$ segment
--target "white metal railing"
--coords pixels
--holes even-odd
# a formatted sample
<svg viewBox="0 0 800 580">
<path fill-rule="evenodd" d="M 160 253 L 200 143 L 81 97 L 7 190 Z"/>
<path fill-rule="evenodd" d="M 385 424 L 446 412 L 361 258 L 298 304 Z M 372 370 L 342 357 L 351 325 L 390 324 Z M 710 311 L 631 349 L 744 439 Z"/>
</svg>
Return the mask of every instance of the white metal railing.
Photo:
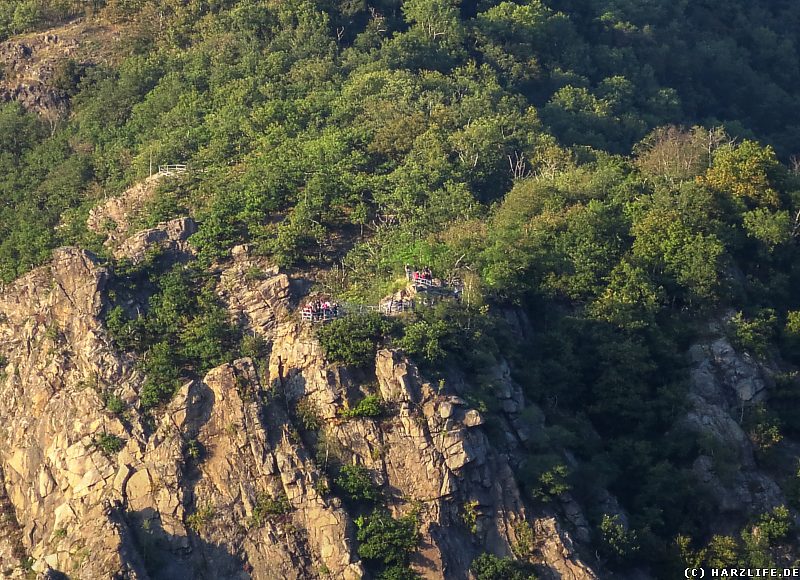
<svg viewBox="0 0 800 580">
<path fill-rule="evenodd" d="M 302 320 L 305 321 L 315 323 L 324 323 L 336 319 L 342 315 L 340 311 L 327 310 L 315 312 L 313 311 L 303 310 L 301 313 Z"/>
<path fill-rule="evenodd" d="M 184 164 L 171 164 L 167 165 L 158 165 L 158 174 L 168 176 L 185 173 L 188 171 L 188 166 Z"/>
<path fill-rule="evenodd" d="M 415 309 L 415 302 L 409 299 L 403 300 L 391 300 L 382 302 L 379 306 L 379 311 L 385 314 L 391 314 L 407 312 Z"/>
<path fill-rule="evenodd" d="M 412 277 L 412 283 L 416 285 L 421 285 L 431 287 L 435 286 L 433 279 L 429 280 L 420 276 L 416 277 Z"/>
</svg>

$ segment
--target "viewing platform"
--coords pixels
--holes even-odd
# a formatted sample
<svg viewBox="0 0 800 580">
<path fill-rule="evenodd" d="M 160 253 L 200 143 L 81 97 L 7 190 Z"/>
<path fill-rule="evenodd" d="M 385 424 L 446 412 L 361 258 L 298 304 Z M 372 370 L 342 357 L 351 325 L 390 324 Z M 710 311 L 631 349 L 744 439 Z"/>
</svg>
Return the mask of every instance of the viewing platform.
<svg viewBox="0 0 800 580">
<path fill-rule="evenodd" d="M 329 297 L 320 297 L 309 301 L 300 310 L 301 321 L 315 324 L 324 324 L 342 317 L 376 312 L 386 316 L 397 316 L 417 310 L 420 306 L 429 306 L 437 301 L 448 297 L 460 301 L 462 289 L 460 281 L 456 279 L 445 282 L 432 276 L 429 269 L 425 271 L 411 271 L 407 269 L 406 274 L 408 285 L 394 294 L 385 297 L 376 305 L 359 303 L 336 301 Z"/>
<path fill-rule="evenodd" d="M 188 171 L 188 166 L 185 164 L 174 164 L 170 165 L 158 165 L 158 175 L 165 176 L 175 176 L 187 173 Z"/>
</svg>

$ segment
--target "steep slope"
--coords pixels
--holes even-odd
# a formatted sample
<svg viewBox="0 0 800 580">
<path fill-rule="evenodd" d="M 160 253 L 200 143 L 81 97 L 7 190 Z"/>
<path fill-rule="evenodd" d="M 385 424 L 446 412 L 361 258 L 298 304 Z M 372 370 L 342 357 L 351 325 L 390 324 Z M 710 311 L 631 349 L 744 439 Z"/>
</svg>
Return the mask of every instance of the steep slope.
<svg viewBox="0 0 800 580">
<path fill-rule="evenodd" d="M 748 516 L 767 512 L 787 502 L 779 486 L 771 476 L 760 470 L 756 458 L 756 447 L 746 431 L 742 418 L 746 410 L 767 399 L 770 386 L 774 386 L 774 376 L 779 370 L 759 363 L 749 354 L 737 352 L 724 333 L 724 321 L 709 324 L 709 340 L 693 345 L 689 354 L 693 364 L 691 372 L 690 409 L 682 423 L 700 438 L 705 437 L 723 448 L 724 452 L 715 457 L 713 452 L 704 453 L 695 462 L 694 469 L 700 482 L 710 491 L 720 507 L 715 529 L 724 529 L 731 515 Z"/>
<path fill-rule="evenodd" d="M 34 571 L 57 570 L 77 578 L 100 578 L 113 574 L 130 578 L 306 578 L 311 577 L 362 578 L 365 573 L 357 552 L 352 514 L 337 496 L 318 456 L 320 437 L 340 461 L 365 466 L 377 481 L 395 515 L 416 513 L 422 540 L 412 566 L 426 578 L 465 577 L 472 558 L 485 550 L 541 563 L 545 577 L 594 578 L 593 573 L 576 558 L 567 536 L 552 517 L 537 517 L 524 506 L 507 461 L 493 449 L 482 429 L 483 418 L 454 393 L 433 388 L 399 352 L 379 351 L 375 368 L 377 387 L 389 410 L 384 418 L 343 420 L 339 410 L 356 400 L 365 386 L 344 368 L 327 364 L 313 333 L 291 313 L 297 297 L 288 277 L 241 248 L 221 272 L 219 290 L 235 320 L 270 343 L 269 363 L 259 366 L 247 357 L 211 370 L 202 380 L 187 381 L 167 406 L 149 418 L 138 409 L 137 396 L 143 377 L 130 355 L 117 352 L 103 325 L 102 311 L 110 273 L 90 253 L 65 247 L 57 251 L 50 265 L 37 269 L 8 287 L 0 298 L 2 353 L 8 362 L 0 393 L 0 462 L 6 494 L 3 525 L 9 530 L 0 546 L 0 570 L 20 566 L 21 549 L 30 555 Z M 136 236 L 121 246 L 134 261 L 148 247 L 159 243 L 177 258 L 191 225 L 178 219 Z M 298 432 L 294 411 L 299 400 L 310 401 L 320 418 L 318 433 Z M 125 403 L 125 411 L 112 413 L 107 402 L 112 393 Z M 466 505 L 476 513 L 472 531 L 463 523 Z M 242 273 L 260 267 L 264 274 L 253 280 Z"/>
<path fill-rule="evenodd" d="M 13 37 L 1 46 L 0 125 L 0 279 L 7 284 L 47 262 L 60 245 L 93 249 L 105 259 L 62 248 L 51 265 L 13 283 L 4 301 L 0 449 L 0 553 L 5 561 L 89 577 L 103 566 L 129 576 L 408 576 L 408 566 L 435 577 L 465 575 L 468 565 L 528 572 L 535 561 L 541 575 L 588 575 L 568 541 L 599 575 L 672 577 L 694 562 L 753 567 L 794 564 L 798 545 L 800 398 L 800 169 L 792 160 L 800 142 L 797 112 L 800 3 L 733 0 L 723 10 L 686 2 L 546 2 L 260 1 L 97 0 L 84 12 L 75 0 L 0 0 L 0 37 L 87 15 L 56 30 Z M 352 304 L 409 297 L 400 273 L 407 262 L 430 268 L 439 278 L 464 281 L 463 303 L 453 299 L 389 320 L 378 315 L 339 320 L 320 333 L 297 320 L 297 306 L 314 287 Z M 152 172 L 153 163 L 185 164 L 192 170 L 174 181 L 131 184 Z M 728 309 L 735 314 L 708 333 L 707 320 Z"/>
<path fill-rule="evenodd" d="M 67 63 L 74 67 L 70 74 L 76 75 L 79 68 L 90 68 L 101 63 L 109 63 L 121 38 L 119 32 L 109 25 L 80 19 L 71 23 L 42 32 L 16 36 L 0 44 L 0 102 L 17 101 L 27 109 L 43 115 L 53 123 L 67 111 L 69 83 L 77 83 L 77 78 L 67 78 Z"/>
</svg>

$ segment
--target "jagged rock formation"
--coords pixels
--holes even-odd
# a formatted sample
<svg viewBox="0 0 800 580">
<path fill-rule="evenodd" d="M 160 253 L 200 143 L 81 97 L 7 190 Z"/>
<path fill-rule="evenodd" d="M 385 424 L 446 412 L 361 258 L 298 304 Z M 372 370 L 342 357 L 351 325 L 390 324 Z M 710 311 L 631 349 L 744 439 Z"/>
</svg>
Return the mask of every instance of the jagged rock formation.
<svg viewBox="0 0 800 580">
<path fill-rule="evenodd" d="M 59 63 L 69 59 L 83 66 L 92 66 L 109 58 L 109 49 L 119 38 L 119 34 L 108 27 L 79 19 L 67 25 L 44 32 L 24 35 L 0 43 L 0 102 L 17 101 L 26 109 L 41 114 L 55 124 L 68 110 L 68 95 L 63 89 L 53 85 Z"/>
<path fill-rule="evenodd" d="M 159 173 L 141 182 L 134 185 L 119 196 L 111 197 L 90 211 L 87 221 L 88 228 L 95 233 L 106 236 L 105 246 L 114 248 L 129 237 L 134 219 L 139 215 L 145 204 L 153 198 L 159 181 L 162 177 Z"/>
<path fill-rule="evenodd" d="M 71 249 L 57 250 L 52 264 L 18 280 L 0 299 L 1 332 L 4 356 L 8 361 L 0 399 L 3 483 L 19 523 L 23 546 L 41 570 L 48 566 L 84 577 L 101 577 L 109 570 L 125 571 L 132 578 L 145 577 L 137 558 L 124 558 L 121 549 L 126 534 L 125 523 L 112 516 L 117 464 L 93 443 L 103 433 L 129 438 L 121 421 L 103 412 L 103 404 L 95 387 L 102 384 L 130 385 L 132 372 L 115 353 L 97 318 L 102 304 L 101 291 L 107 275 L 87 253 Z M 2 562 L 1 569 L 12 563 Z"/>
<path fill-rule="evenodd" d="M 184 260 L 194 255 L 194 250 L 188 242 L 189 237 L 196 231 L 196 223 L 190 218 L 178 218 L 161 224 L 156 227 L 139 232 L 123 242 L 113 251 L 115 258 L 126 258 L 135 264 L 141 262 L 145 257 L 148 250 L 157 247 L 171 254 L 175 260 L 180 259 Z"/>
<path fill-rule="evenodd" d="M 22 542 L 22 538 L 14 510 L 14 506 L 11 503 L 5 491 L 4 487 L 0 484 L 0 562 L 4 563 L 21 562 L 25 556 L 25 549 Z M 4 567 L 0 572 L 3 577 L 22 577 L 22 571 L 11 567 Z M 0 470 L 0 483 L 4 480 L 3 474 Z"/>
<path fill-rule="evenodd" d="M 279 320 L 284 320 L 289 317 L 292 297 L 290 290 L 290 279 L 277 269 L 263 260 L 250 256 L 250 248 L 246 246 L 238 246 L 233 249 L 233 260 L 231 265 L 223 270 L 220 279 L 219 294 L 225 301 L 234 320 L 245 328 L 247 332 L 254 333 L 272 341 Z"/>
<path fill-rule="evenodd" d="M 568 537 L 552 519 L 535 519 L 528 512 L 521 500 L 509 464 L 492 449 L 481 427 L 483 419 L 478 411 L 468 408 L 464 400 L 424 381 L 415 367 L 395 352 L 385 350 L 378 353 L 376 364 L 378 387 L 384 401 L 392 405 L 393 415 L 384 421 L 365 420 L 343 422 L 337 418 L 338 410 L 360 394 L 359 387 L 343 369 L 327 366 L 317 345 L 298 322 L 290 320 L 277 327 L 270 364 L 270 375 L 277 377 L 288 401 L 308 400 L 325 421 L 324 429 L 326 450 L 340 455 L 340 459 L 367 467 L 391 494 L 391 508 L 400 515 L 417 508 L 423 537 L 422 547 L 415 562 L 416 571 L 428 578 L 465 577 L 472 558 L 485 549 L 504 556 L 519 553 L 545 564 L 561 578 L 593 578 L 593 573 L 574 556 Z M 471 534 L 463 525 L 464 511 L 468 505 L 477 512 L 475 533 Z M 524 535 L 531 529 L 546 533 L 533 533 L 537 545 L 526 545 Z"/>
<path fill-rule="evenodd" d="M 483 550 L 526 558 L 541 564 L 545 577 L 595 578 L 576 556 L 568 537 L 553 517 L 537 517 L 524 506 L 507 460 L 493 449 L 482 428 L 483 417 L 455 393 L 430 384 L 397 352 L 382 350 L 376 360 L 377 389 L 391 410 L 384 419 L 341 420 L 339 411 L 367 392 L 364 382 L 341 367 L 328 365 L 310 330 L 292 312 L 297 300 L 290 279 L 242 247 L 221 270 L 219 293 L 238 322 L 271 343 L 270 360 L 261 368 L 246 358 L 213 369 L 201 380 L 188 381 L 151 423 L 137 408 L 137 394 L 143 379 L 130 356 L 116 351 L 102 323 L 107 272 L 90 253 L 68 248 L 57 250 L 51 265 L 35 270 L 8 287 L 0 298 L 0 336 L 6 367 L 0 385 L 0 475 L 6 495 L 0 494 L 0 570 L 21 574 L 21 555 L 29 555 L 35 571 L 57 570 L 78 578 L 124 577 L 129 578 L 360 578 L 366 575 L 357 553 L 353 520 L 328 483 L 320 451 L 367 467 L 381 485 L 395 514 L 418 511 L 423 541 L 413 565 L 426 578 L 465 578 L 472 558 Z M 127 239 L 116 251 L 135 261 L 151 246 L 160 244 L 178 260 L 193 225 L 187 220 L 175 220 Z M 302 399 L 311 402 L 322 420 L 317 444 L 303 440 L 292 420 L 291 408 Z M 103 401 L 110 390 L 129 405 L 124 414 L 110 414 Z M 475 511 L 474 532 L 463 523 L 466 506 Z M 516 394 L 508 390 L 509 412 L 517 411 Z"/>
<path fill-rule="evenodd" d="M 327 362 L 310 326 L 302 323 L 295 312 L 303 287 L 242 245 L 219 270 L 218 294 L 239 326 L 268 342 L 270 359 L 260 364 L 246 358 L 213 369 L 201 380 L 188 380 L 153 422 L 141 414 L 136 403 L 143 378 L 131 356 L 116 350 L 103 325 L 104 293 L 110 274 L 91 254 L 66 247 L 55 252 L 52 263 L 19 279 L 0 296 L 0 353 L 7 364 L 0 379 L 0 570 L 21 577 L 21 561 L 29 555 L 34 571 L 58 570 L 79 578 L 105 577 L 111 570 L 129 578 L 306 578 L 310 577 L 361 578 L 367 573 L 358 555 L 353 518 L 328 481 L 327 467 L 334 462 L 359 464 L 369 470 L 395 516 L 417 513 L 422 540 L 412 566 L 425 578 L 466 578 L 471 560 L 484 550 L 537 562 L 542 578 L 595 578 L 594 573 L 578 558 L 569 535 L 554 514 L 532 511 L 520 495 L 512 471 L 515 451 L 540 425 L 520 416 L 527 403 L 505 362 L 492 369 L 500 406 L 501 441 L 491 444 L 484 431 L 484 417 L 463 400 L 469 378 L 454 374 L 443 384 L 431 384 L 402 353 L 386 349 L 377 354 L 373 378 Z M 726 476 L 708 455 L 699 458 L 694 469 L 727 511 L 760 513 L 785 502 L 776 483 L 756 468 L 753 446 L 737 419 L 743 405 L 760 400 L 771 382 L 769 370 L 732 347 L 717 324 L 706 341 L 691 348 L 691 408 L 680 425 L 714 438 L 735 452 L 738 467 Z M 179 218 L 114 243 L 115 255 L 137 261 L 156 245 L 177 260 L 190 258 L 191 220 Z M 341 411 L 371 393 L 379 393 L 388 410 L 381 418 L 343 420 Z M 579 505 L 565 497 L 561 503 L 570 529 L 581 543 L 588 540 L 589 530 Z M 297 404 L 313 410 L 320 422 L 315 433 L 307 433 L 296 419 Z M 103 400 L 111 389 L 129 406 L 123 415 L 110 414 Z"/>
<path fill-rule="evenodd" d="M 779 505 L 785 505 L 786 501 L 777 483 L 757 468 L 754 446 L 741 424 L 746 407 L 763 400 L 772 381 L 769 368 L 756 362 L 749 354 L 737 352 L 725 336 L 724 323 L 712 322 L 709 328 L 709 339 L 692 347 L 689 353 L 691 364 L 689 402 L 691 407 L 679 428 L 688 428 L 725 452 L 722 457 L 713 457 L 711 453 L 699 456 L 694 465 L 694 472 L 717 501 L 721 509 L 719 527 L 724 528 L 724 517 L 732 512 L 747 516 L 766 512 Z"/>
</svg>

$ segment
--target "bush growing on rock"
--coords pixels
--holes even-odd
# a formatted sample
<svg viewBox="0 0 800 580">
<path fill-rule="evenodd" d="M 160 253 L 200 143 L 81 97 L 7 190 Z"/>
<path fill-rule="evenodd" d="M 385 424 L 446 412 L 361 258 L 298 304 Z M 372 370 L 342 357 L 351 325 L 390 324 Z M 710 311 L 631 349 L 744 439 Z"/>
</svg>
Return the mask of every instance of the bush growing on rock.
<svg viewBox="0 0 800 580">
<path fill-rule="evenodd" d="M 195 376 L 236 357 L 239 334 L 215 294 L 216 279 L 192 264 L 175 264 L 165 272 L 161 252 L 149 252 L 142 264 L 132 265 L 121 261 L 117 263 L 112 284 L 113 289 L 112 306 L 106 314 L 106 326 L 120 348 L 133 351 L 141 356 L 139 365 L 147 377 L 139 394 L 143 409 L 151 409 L 169 400 L 176 390 L 182 377 Z M 142 295 L 149 295 L 147 307 L 139 317 L 131 319 L 122 306 L 113 302 L 128 299 L 142 299 Z M 265 345 L 257 339 L 249 339 L 240 346 L 255 355 L 263 354 Z"/>
<path fill-rule="evenodd" d="M 714 535 L 702 548 L 692 549 L 690 537 L 679 536 L 677 540 L 682 565 L 695 566 L 701 565 L 709 568 L 744 567 L 763 568 L 776 567 L 776 561 L 784 556 L 780 545 L 792 531 L 794 526 L 790 510 L 785 506 L 777 506 L 772 510 L 762 514 L 741 530 L 738 536 Z"/>
<path fill-rule="evenodd" d="M 762 514 L 752 526 L 741 534 L 744 547 L 749 559 L 749 565 L 760 567 L 769 567 L 774 565 L 769 555 L 769 550 L 774 547 L 790 533 L 794 526 L 792 516 L 786 506 L 777 506 L 772 511 Z"/>
<path fill-rule="evenodd" d="M 143 359 L 142 367 L 147 376 L 140 392 L 140 403 L 144 409 L 151 409 L 170 399 L 177 389 L 179 383 L 180 369 L 176 366 L 172 346 L 166 342 L 160 342 L 151 347 Z"/>
<path fill-rule="evenodd" d="M 395 565 L 389 567 L 382 571 L 378 577 L 379 580 L 421 580 L 422 576 L 405 566 Z"/>
<path fill-rule="evenodd" d="M 186 517 L 186 521 L 187 527 L 198 534 L 205 530 L 214 518 L 215 512 L 214 506 L 209 503 L 199 508 L 196 512 Z"/>
<path fill-rule="evenodd" d="M 730 319 L 733 331 L 733 341 L 738 347 L 751 352 L 759 358 L 765 358 L 775 335 L 777 322 L 775 311 L 771 309 L 763 309 L 755 317 L 749 318 L 739 311 Z"/>
<path fill-rule="evenodd" d="M 187 193 L 183 184 L 172 180 L 165 180 L 160 183 L 154 196 L 145 202 L 139 216 L 138 223 L 134 223 L 134 230 L 139 229 L 154 228 L 160 223 L 188 214 L 188 210 L 180 201 L 186 198 Z"/>
<path fill-rule="evenodd" d="M 111 456 L 116 454 L 123 449 L 125 443 L 121 438 L 115 435 L 107 433 L 103 433 L 94 438 L 94 445 L 105 454 Z"/>
<path fill-rule="evenodd" d="M 472 572 L 475 576 L 476 580 L 537 580 L 530 565 L 507 558 L 501 558 L 489 553 L 483 553 L 474 560 L 470 568 Z"/>
<path fill-rule="evenodd" d="M 358 554 L 379 572 L 385 573 L 394 568 L 403 568 L 407 567 L 409 559 L 419 542 L 418 522 L 412 514 L 395 520 L 386 510 L 376 510 L 369 516 L 356 518 L 357 532 L 357 538 L 360 543 L 358 550 Z M 389 574 L 398 574 L 400 571 L 394 571 Z"/>
<path fill-rule="evenodd" d="M 274 497 L 264 494 L 259 494 L 250 519 L 250 525 L 253 527 L 261 527 L 266 521 L 284 516 L 290 513 L 292 507 L 285 493 L 281 492 Z"/>
<path fill-rule="evenodd" d="M 599 529 L 601 547 L 605 556 L 619 564 L 630 560 L 638 551 L 640 547 L 636 532 L 627 529 L 620 519 L 618 515 L 612 515 L 604 514 Z"/>
<path fill-rule="evenodd" d="M 317 333 L 320 342 L 325 351 L 327 357 L 330 361 L 356 367 L 365 367 L 374 361 L 379 342 L 391 332 L 392 324 L 377 313 L 372 313 L 363 315 L 351 316 L 337 319 L 319 329 Z"/>
<path fill-rule="evenodd" d="M 255 360 L 259 360 L 263 359 L 269 355 L 269 344 L 261 335 L 247 335 L 242 338 L 241 345 L 241 357 L 249 357 Z"/>
<path fill-rule="evenodd" d="M 442 342 L 451 333 L 448 325 L 442 320 L 431 322 L 421 320 L 405 326 L 403 337 L 397 341 L 397 346 L 410 355 L 422 357 L 426 362 L 433 363 L 438 362 L 446 356 L 446 352 L 443 347 Z"/>
<path fill-rule="evenodd" d="M 364 398 L 354 407 L 350 409 L 340 409 L 339 416 L 345 419 L 364 418 L 376 418 L 383 414 L 384 410 L 384 405 L 378 395 L 369 395 Z"/>
<path fill-rule="evenodd" d="M 461 519 L 472 534 L 476 534 L 478 530 L 478 511 L 479 503 L 475 500 L 465 502 L 462 506 Z"/>
<path fill-rule="evenodd" d="M 110 391 L 106 391 L 103 395 L 103 400 L 107 410 L 111 413 L 117 415 L 121 415 L 124 413 L 126 406 L 125 402 L 116 394 Z"/>
<path fill-rule="evenodd" d="M 569 470 L 558 458 L 547 455 L 529 457 L 522 469 L 527 486 L 531 496 L 538 501 L 547 502 L 570 490 L 571 486 L 568 482 Z"/>
<path fill-rule="evenodd" d="M 467 306 L 453 301 L 441 301 L 434 306 L 418 310 L 413 316 L 405 319 L 397 330 L 398 337 L 393 344 L 402 349 L 416 361 L 428 368 L 435 368 L 448 360 L 472 371 L 491 366 L 495 361 L 494 357 L 501 351 L 496 339 L 503 336 L 503 331 L 495 318 L 489 314 L 488 308 L 481 309 Z"/>
<path fill-rule="evenodd" d="M 369 470 L 363 466 L 357 465 L 346 465 L 342 467 L 339 475 L 335 481 L 336 485 L 343 490 L 349 500 L 353 502 L 365 502 L 372 503 L 377 502 L 380 496 Z"/>
<path fill-rule="evenodd" d="M 295 403 L 294 414 L 304 429 L 308 431 L 317 431 L 321 426 L 323 421 L 315 404 L 309 397 L 303 397 Z"/>
<path fill-rule="evenodd" d="M 764 454 L 781 442 L 783 438 L 780 421 L 768 410 L 764 404 L 759 404 L 748 409 L 743 418 L 742 426 L 746 431 L 748 436 L 755 447 L 757 452 Z"/>
</svg>

